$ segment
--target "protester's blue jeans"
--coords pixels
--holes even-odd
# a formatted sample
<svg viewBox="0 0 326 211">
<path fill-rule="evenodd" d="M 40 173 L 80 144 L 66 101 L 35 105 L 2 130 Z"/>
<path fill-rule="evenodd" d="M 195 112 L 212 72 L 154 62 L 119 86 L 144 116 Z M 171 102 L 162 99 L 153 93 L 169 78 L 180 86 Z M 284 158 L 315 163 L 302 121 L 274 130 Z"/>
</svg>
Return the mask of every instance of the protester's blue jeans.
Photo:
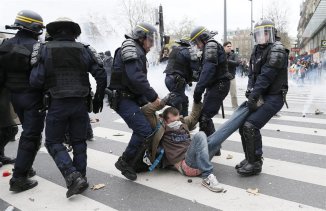
<svg viewBox="0 0 326 211">
<path fill-rule="evenodd" d="M 249 115 L 249 110 L 246 105 L 246 101 L 239 106 L 239 107 L 232 115 L 229 120 L 220 126 L 211 136 L 207 137 L 204 132 L 198 132 L 192 137 L 192 141 L 186 153 L 185 158 L 186 164 L 191 167 L 201 170 L 202 174 L 202 178 L 206 178 L 210 174 L 213 172 L 213 166 L 211 160 L 213 157 L 221 147 L 221 144 L 234 132 L 241 126 Z"/>
</svg>

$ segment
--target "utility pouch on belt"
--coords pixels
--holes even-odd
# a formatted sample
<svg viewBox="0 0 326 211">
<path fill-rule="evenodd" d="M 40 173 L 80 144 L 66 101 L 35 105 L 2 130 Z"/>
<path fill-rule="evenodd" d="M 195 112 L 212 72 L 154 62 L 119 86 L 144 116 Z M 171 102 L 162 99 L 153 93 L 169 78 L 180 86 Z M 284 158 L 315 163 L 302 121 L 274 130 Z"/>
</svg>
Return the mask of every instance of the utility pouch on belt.
<svg viewBox="0 0 326 211">
<path fill-rule="evenodd" d="M 119 98 L 118 100 L 119 97 L 118 92 L 115 90 L 111 90 L 107 88 L 105 90 L 105 94 L 109 95 L 108 96 L 108 100 L 110 108 L 116 111 L 118 108 L 118 102 Z"/>
</svg>

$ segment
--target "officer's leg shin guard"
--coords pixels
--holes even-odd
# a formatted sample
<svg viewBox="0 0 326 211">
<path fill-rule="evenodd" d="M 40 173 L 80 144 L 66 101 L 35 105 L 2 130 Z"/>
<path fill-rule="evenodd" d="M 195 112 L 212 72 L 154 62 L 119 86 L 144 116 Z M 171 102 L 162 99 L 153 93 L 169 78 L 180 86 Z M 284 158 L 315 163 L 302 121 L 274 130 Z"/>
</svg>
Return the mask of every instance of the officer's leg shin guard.
<svg viewBox="0 0 326 211">
<path fill-rule="evenodd" d="M 53 144 L 46 143 L 45 145 L 49 153 L 55 162 L 60 171 L 64 177 L 66 177 L 76 170 L 76 169 L 73 165 L 72 161 L 66 149 L 63 144 L 57 144 L 59 143 Z"/>
<path fill-rule="evenodd" d="M 73 165 L 76 169 L 79 173 L 80 172 L 83 177 L 87 176 L 86 175 L 87 159 L 87 145 L 85 141 L 80 141 L 78 142 L 72 142 L 73 154 Z"/>
<path fill-rule="evenodd" d="M 205 132 L 206 136 L 208 137 L 215 132 L 215 129 L 212 119 L 207 117 L 208 116 L 202 115 L 201 116 L 199 120 L 199 124 L 200 130 L 201 131 Z"/>
<path fill-rule="evenodd" d="M 243 125 L 239 128 L 239 132 L 241 137 L 241 141 L 243 149 L 243 151 L 245 155 L 245 159 L 240 162 L 240 163 L 235 166 L 235 169 L 238 169 L 242 167 L 248 162 L 247 159 L 248 161 L 246 150 L 246 144 L 243 132 Z"/>
<path fill-rule="evenodd" d="M 245 150 L 248 162 L 236 171 L 241 175 L 244 176 L 250 176 L 255 175 L 260 173 L 262 169 L 262 163 L 257 161 L 257 158 L 255 154 L 256 149 L 255 148 L 255 139 L 259 137 L 260 135 L 259 129 L 258 129 L 252 124 L 248 122 L 247 121 L 244 125 L 243 130 L 244 137 L 246 150 Z"/>
</svg>

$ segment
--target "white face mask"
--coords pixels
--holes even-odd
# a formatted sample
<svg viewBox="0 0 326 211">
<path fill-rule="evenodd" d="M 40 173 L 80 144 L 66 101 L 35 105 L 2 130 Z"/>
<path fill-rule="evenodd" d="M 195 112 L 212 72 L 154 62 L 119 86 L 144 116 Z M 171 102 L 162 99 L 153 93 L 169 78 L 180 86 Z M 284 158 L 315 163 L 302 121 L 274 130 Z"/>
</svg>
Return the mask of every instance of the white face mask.
<svg viewBox="0 0 326 211">
<path fill-rule="evenodd" d="M 170 128 L 176 130 L 180 128 L 180 127 L 183 123 L 180 121 L 176 121 L 172 122 L 166 125 Z"/>
</svg>

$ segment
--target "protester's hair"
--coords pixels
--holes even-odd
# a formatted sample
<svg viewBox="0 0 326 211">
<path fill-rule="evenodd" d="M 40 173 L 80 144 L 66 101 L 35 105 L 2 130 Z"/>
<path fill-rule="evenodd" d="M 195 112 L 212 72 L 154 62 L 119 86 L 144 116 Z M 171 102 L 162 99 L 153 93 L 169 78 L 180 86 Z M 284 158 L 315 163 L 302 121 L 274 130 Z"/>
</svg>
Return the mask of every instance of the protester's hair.
<svg viewBox="0 0 326 211">
<path fill-rule="evenodd" d="M 223 47 L 224 47 L 230 44 L 232 45 L 233 44 L 229 41 L 227 41 L 223 43 Z"/>
<path fill-rule="evenodd" d="M 168 114 L 173 114 L 171 115 L 177 116 L 179 113 L 178 109 L 174 107 L 170 107 L 166 108 L 163 112 L 163 118 L 165 121 L 168 120 Z"/>
</svg>

